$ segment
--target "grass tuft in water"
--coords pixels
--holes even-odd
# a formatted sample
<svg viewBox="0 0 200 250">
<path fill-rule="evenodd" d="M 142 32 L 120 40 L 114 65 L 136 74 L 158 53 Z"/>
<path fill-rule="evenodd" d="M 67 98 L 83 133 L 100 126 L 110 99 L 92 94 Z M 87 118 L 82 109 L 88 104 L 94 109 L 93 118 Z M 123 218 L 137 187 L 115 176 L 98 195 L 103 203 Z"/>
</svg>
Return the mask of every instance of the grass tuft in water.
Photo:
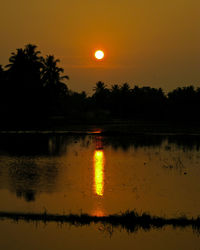
<svg viewBox="0 0 200 250">
<path fill-rule="evenodd" d="M 65 215 L 53 214 L 49 214 L 45 211 L 44 213 L 18 213 L 4 212 L 0 212 L 0 219 L 9 219 L 14 221 L 39 222 L 48 223 L 46 222 L 68 223 L 77 226 L 89 225 L 92 223 L 101 223 L 105 225 L 109 225 L 113 227 L 120 227 L 124 229 L 129 232 L 135 232 L 139 229 L 142 229 L 146 231 L 155 228 L 160 229 L 166 226 L 173 226 L 174 228 L 181 227 L 179 228 L 191 227 L 200 234 L 200 215 L 196 218 L 179 217 L 175 218 L 167 218 L 155 216 L 151 216 L 150 214 L 145 213 L 139 214 L 135 211 L 127 211 L 123 213 L 119 214 L 115 214 L 106 216 L 93 216 L 86 214 L 79 214 L 81 215 L 73 214 Z"/>
</svg>

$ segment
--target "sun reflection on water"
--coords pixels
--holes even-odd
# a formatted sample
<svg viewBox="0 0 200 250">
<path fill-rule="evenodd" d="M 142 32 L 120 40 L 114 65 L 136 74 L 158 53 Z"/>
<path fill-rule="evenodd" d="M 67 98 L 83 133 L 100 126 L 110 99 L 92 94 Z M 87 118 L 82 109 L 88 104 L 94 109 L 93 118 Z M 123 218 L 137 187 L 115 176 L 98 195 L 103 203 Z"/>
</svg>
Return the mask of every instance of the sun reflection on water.
<svg viewBox="0 0 200 250">
<path fill-rule="evenodd" d="M 95 150 L 94 155 L 94 190 L 95 194 L 99 196 L 103 196 L 104 190 L 104 152 L 101 150 Z"/>
<path fill-rule="evenodd" d="M 105 214 L 104 211 L 100 208 L 95 209 L 97 210 L 92 211 L 91 215 L 94 216 L 98 217 L 102 217 L 106 215 Z"/>
</svg>

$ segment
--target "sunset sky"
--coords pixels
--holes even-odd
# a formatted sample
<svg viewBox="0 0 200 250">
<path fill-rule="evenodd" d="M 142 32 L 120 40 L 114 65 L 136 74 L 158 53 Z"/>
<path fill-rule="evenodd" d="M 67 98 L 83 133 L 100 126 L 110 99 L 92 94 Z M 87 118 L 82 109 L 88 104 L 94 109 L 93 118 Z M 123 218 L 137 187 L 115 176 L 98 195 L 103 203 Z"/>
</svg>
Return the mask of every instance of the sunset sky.
<svg viewBox="0 0 200 250">
<path fill-rule="evenodd" d="M 88 93 L 92 93 L 92 89 L 97 81 L 104 81 L 109 87 L 111 84 L 128 82 L 131 87 L 135 85 L 142 86 L 162 87 L 166 91 L 178 86 L 193 85 L 200 86 L 200 0 L 100 0 L 28 0 L 0 0 L 0 64 L 4 65 L 8 63 L 8 58 L 12 52 L 28 43 L 36 44 L 43 55 L 52 54 L 61 60 L 60 66 L 64 68 L 66 73 L 71 78 L 67 85 L 73 90 L 80 91 L 84 90 Z M 102 49 L 105 53 L 105 59 L 99 62 L 93 56 L 96 49 Z"/>
</svg>

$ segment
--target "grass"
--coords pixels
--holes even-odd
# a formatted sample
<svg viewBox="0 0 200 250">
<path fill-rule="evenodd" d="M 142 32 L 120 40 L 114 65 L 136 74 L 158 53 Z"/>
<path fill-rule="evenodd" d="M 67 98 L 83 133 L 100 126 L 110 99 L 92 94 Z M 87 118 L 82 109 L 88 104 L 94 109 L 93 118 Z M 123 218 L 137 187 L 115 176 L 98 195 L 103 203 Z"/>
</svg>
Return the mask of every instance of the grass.
<svg viewBox="0 0 200 250">
<path fill-rule="evenodd" d="M 129 232 L 135 232 L 139 229 L 148 230 L 155 228 L 160 229 L 166 226 L 178 227 L 182 228 L 189 227 L 189 226 L 199 233 L 200 233 L 200 217 L 194 218 L 181 217 L 173 218 L 166 218 L 162 217 L 152 216 L 146 213 L 140 215 L 134 211 L 128 211 L 124 213 L 98 217 L 97 216 L 93 216 L 86 214 L 82 214 L 78 215 L 74 214 L 65 215 L 42 213 L 20 213 L 4 212 L 0 212 L 0 219 L 9 219 L 14 221 L 39 222 L 47 223 L 48 222 L 67 223 L 78 226 L 89 225 L 92 223 L 101 223 L 105 225 L 109 225 L 113 227 L 120 227 L 124 229 Z"/>
</svg>

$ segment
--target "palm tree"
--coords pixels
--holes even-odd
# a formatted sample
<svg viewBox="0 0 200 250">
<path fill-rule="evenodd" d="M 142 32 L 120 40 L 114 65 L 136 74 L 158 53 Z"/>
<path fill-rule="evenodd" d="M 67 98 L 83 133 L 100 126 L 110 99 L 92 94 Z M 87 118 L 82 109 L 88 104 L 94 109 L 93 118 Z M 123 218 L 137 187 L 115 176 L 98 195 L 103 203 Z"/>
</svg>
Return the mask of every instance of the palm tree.
<svg viewBox="0 0 200 250">
<path fill-rule="evenodd" d="M 119 93 L 120 89 L 119 85 L 117 84 L 115 84 L 111 86 L 111 89 L 112 93 Z"/>
<path fill-rule="evenodd" d="M 12 74 L 13 72 L 17 73 L 17 72 L 20 68 L 24 68 L 25 66 L 25 54 L 23 49 L 21 47 L 19 50 L 18 48 L 16 53 L 12 52 L 11 55 L 10 59 L 9 57 L 9 61 L 10 63 L 9 64 L 4 67 L 7 68 L 8 68 L 9 73 Z"/>
<path fill-rule="evenodd" d="M 126 94 L 125 93 L 127 94 L 128 93 L 130 92 L 130 87 L 128 83 L 124 83 L 121 87 L 121 89 L 120 89 L 122 93 Z"/>
<path fill-rule="evenodd" d="M 60 75 L 64 72 L 63 68 L 58 67 L 59 60 L 55 59 L 53 55 L 48 55 L 47 57 L 42 59 L 43 66 L 41 71 L 43 88 L 44 90 L 44 96 L 46 108 L 47 112 L 51 114 L 56 114 L 63 113 L 66 108 L 67 102 L 67 97 L 69 93 L 69 89 L 64 81 L 65 79 L 69 79 L 69 77 L 65 75 Z"/>
<path fill-rule="evenodd" d="M 40 78 L 42 65 L 41 58 L 39 55 L 41 51 L 37 51 L 37 46 L 35 45 L 29 44 L 25 46 L 25 49 L 19 48 L 16 53 L 14 51 L 9 59 L 10 64 L 6 65 L 9 74 L 11 83 L 12 85 L 16 85 L 15 82 L 18 85 L 15 87 L 20 88 L 20 86 L 30 89 L 31 88 L 35 89 L 36 88 L 41 87 L 41 85 Z"/>
<path fill-rule="evenodd" d="M 61 76 L 61 72 L 62 74 L 64 72 L 63 68 L 58 67 L 57 65 L 60 61 L 59 59 L 55 59 L 53 55 L 48 55 L 47 57 L 42 59 L 43 66 L 42 71 L 42 78 L 43 86 L 49 89 L 55 90 L 61 93 L 65 93 L 64 94 L 68 93 L 68 89 L 67 85 L 62 81 L 65 79 L 69 79 L 69 77 L 67 75 Z"/>
<path fill-rule="evenodd" d="M 99 81 L 100 82 L 97 82 L 95 87 L 93 89 L 95 92 L 95 94 L 98 94 L 105 91 L 106 90 L 106 86 L 103 82 Z"/>
<path fill-rule="evenodd" d="M 110 92 L 108 88 L 106 88 L 106 85 L 102 82 L 100 81 L 96 83 L 96 85 L 93 90 L 95 91 L 94 96 L 93 94 L 94 103 L 95 103 L 97 108 L 103 108 L 107 109 L 108 107 Z"/>
<path fill-rule="evenodd" d="M 42 86 L 41 77 L 42 61 L 39 55 L 40 51 L 37 50 L 37 46 L 31 44 L 27 44 L 24 49 L 22 48 L 17 49 L 16 52 L 12 53 L 9 59 L 9 64 L 5 66 L 7 69 L 6 73 L 7 77 L 9 93 L 9 99 L 12 100 L 12 108 L 13 113 L 19 114 L 17 113 L 22 114 L 22 117 L 26 115 L 31 116 L 34 112 L 34 114 L 38 113 L 41 109 L 42 101 Z"/>
<path fill-rule="evenodd" d="M 21 48 L 17 49 L 17 53 L 12 52 L 11 55 L 12 55 L 9 59 L 10 64 L 6 65 L 6 69 L 7 68 L 10 70 L 15 69 L 17 66 L 21 68 L 29 66 L 34 64 L 38 66 L 39 68 L 42 66 L 41 61 L 41 57 L 37 56 L 40 54 L 40 51 L 36 51 L 37 46 L 35 45 L 29 44 L 25 46 L 25 50 Z M 28 62 L 28 66 L 27 64 Z"/>
<path fill-rule="evenodd" d="M 38 55 L 42 53 L 40 51 L 36 51 L 37 47 L 36 45 L 31 44 L 27 44 L 26 46 L 25 44 L 25 48 L 24 50 L 28 60 L 33 62 L 34 63 L 40 61 L 41 57 Z"/>
</svg>

